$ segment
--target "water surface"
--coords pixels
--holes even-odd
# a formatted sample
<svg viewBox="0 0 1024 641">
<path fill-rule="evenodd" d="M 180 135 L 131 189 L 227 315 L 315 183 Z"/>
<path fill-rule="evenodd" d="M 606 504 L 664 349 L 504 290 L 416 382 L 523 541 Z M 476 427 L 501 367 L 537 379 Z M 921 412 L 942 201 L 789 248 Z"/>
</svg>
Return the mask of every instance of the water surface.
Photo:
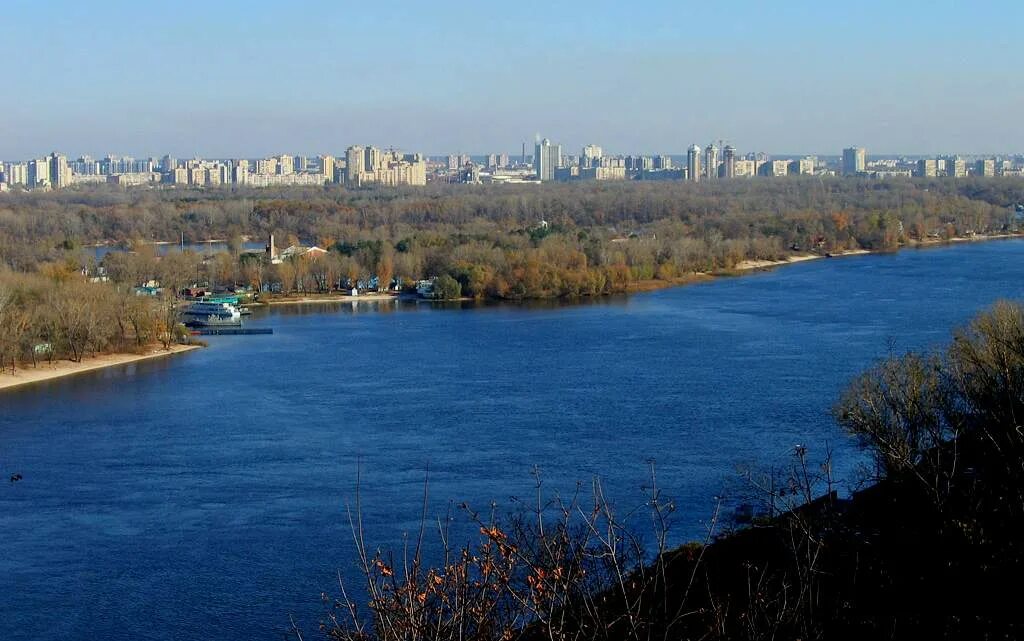
<svg viewBox="0 0 1024 641">
<path fill-rule="evenodd" d="M 813 261 L 766 273 L 579 305 L 496 305 L 436 308 L 428 304 L 282 307 L 259 314 L 250 323 L 275 328 L 273 336 L 217 337 L 206 350 L 31 387 L 0 395 L 0 472 L 24 474 L 23 482 L 0 485 L 0 639 L 278 639 L 292 613 L 311 632 L 320 612 L 319 592 L 332 591 L 337 571 L 354 569 L 344 504 L 352 497 L 357 465 L 362 467 L 365 521 L 373 541 L 392 545 L 417 524 L 424 476 L 429 469 L 432 514 L 442 513 L 449 501 L 510 508 L 510 498 L 531 494 L 531 469 L 540 466 L 547 488 L 564 491 L 599 474 L 615 501 L 625 507 L 642 502 L 648 462 L 655 458 L 661 487 L 678 501 L 675 540 L 701 535 L 701 524 L 741 463 L 780 463 L 798 442 L 818 454 L 831 442 L 847 465 L 857 459 L 829 418 L 829 409 L 850 377 L 890 351 L 941 346 L 953 328 L 999 298 L 1021 298 L 1024 281 L 1024 241 L 1005 241 L 885 255 Z"/>
</svg>

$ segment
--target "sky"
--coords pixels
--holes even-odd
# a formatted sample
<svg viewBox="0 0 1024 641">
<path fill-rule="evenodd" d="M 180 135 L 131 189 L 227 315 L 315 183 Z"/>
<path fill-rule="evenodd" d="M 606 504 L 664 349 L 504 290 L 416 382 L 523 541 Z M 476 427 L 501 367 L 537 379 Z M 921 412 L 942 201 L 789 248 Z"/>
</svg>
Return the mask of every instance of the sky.
<svg viewBox="0 0 1024 641">
<path fill-rule="evenodd" d="M 607 153 L 684 153 L 689 144 L 723 140 L 744 151 L 834 154 L 853 144 L 878 154 L 991 153 L 1024 152 L 1024 38 L 1024 1 L 874 1 L 623 1 L 347 1 L 179 0 L 162 2 L 110 0 L 3 0 L 0 10 L 0 159 L 20 159 L 47 153 L 228 158 L 292 154 L 339 153 L 353 143 L 428 153 L 516 153 L 540 134 L 576 154 L 584 143 L 600 144 Z"/>
</svg>

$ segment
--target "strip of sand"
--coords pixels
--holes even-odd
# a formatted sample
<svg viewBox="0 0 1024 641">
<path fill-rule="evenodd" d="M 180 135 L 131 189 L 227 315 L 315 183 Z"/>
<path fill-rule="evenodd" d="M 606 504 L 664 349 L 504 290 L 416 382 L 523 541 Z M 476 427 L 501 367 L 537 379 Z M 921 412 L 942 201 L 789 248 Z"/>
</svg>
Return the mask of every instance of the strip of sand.
<svg viewBox="0 0 1024 641">
<path fill-rule="evenodd" d="M 826 255 L 818 254 L 806 254 L 790 256 L 783 260 L 745 260 L 736 264 L 733 271 L 746 271 L 769 268 L 784 265 L 812 260 L 826 257 Z M 829 254 L 830 257 L 836 257 L 872 253 L 868 250 L 858 249 Z"/>
<path fill-rule="evenodd" d="M 285 299 L 273 299 L 259 302 L 262 305 L 280 305 L 303 304 L 332 303 L 363 302 L 397 300 L 397 296 L 390 294 L 382 293 L 380 294 L 364 294 L 356 296 L 346 295 L 315 297 L 309 297 Z"/>
<path fill-rule="evenodd" d="M 79 374 L 104 368 L 173 355 L 199 348 L 199 345 L 174 345 L 167 349 L 159 348 L 140 354 L 109 354 L 84 359 L 80 362 L 75 362 L 62 360 L 51 363 L 41 363 L 36 367 L 19 368 L 14 375 L 8 372 L 0 374 L 0 391 L 28 384 Z"/>
</svg>

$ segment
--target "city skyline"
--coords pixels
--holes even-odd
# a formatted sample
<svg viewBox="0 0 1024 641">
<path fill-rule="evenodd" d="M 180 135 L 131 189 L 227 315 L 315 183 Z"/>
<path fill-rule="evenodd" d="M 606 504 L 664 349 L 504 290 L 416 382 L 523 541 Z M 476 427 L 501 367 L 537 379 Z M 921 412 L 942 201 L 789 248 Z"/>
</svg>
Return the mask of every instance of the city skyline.
<svg viewBox="0 0 1024 641">
<path fill-rule="evenodd" d="M 452 154 L 439 158 L 373 146 L 351 145 L 342 154 L 292 155 L 287 153 L 256 159 L 179 159 L 173 156 L 139 158 L 109 155 L 99 159 L 86 155 L 76 158 L 54 152 L 40 158 L 0 163 L 0 193 L 20 189 L 54 189 L 103 183 L 120 187 L 213 187 L 232 186 L 249 187 L 316 186 L 343 184 L 350 187 L 379 186 L 425 186 L 429 183 L 499 184 L 631 180 L 678 180 L 696 182 L 758 177 L 815 176 L 849 176 L 878 179 L 920 177 L 1019 177 L 1024 175 L 1024 154 L 1006 157 L 947 155 L 928 157 L 870 158 L 865 147 L 845 147 L 836 161 L 827 156 L 775 157 L 760 151 L 738 155 L 733 145 L 691 145 L 681 166 L 677 167 L 672 155 L 634 155 L 606 154 L 602 146 L 592 143 L 584 146 L 579 155 L 564 153 L 563 146 L 546 138 L 538 141 L 529 157 L 524 145 L 519 159 L 507 153 L 480 155 Z"/>
<path fill-rule="evenodd" d="M 360 8 L 313 0 L 298 7 L 260 2 L 137 4 L 117 0 L 100 4 L 56 0 L 40 10 L 37 3 L 12 0 L 1 9 L 0 36 L 9 52 L 25 52 L 5 67 L 5 117 L 0 120 L 0 158 L 20 158 L 59 148 L 69 153 L 173 154 L 182 157 L 262 157 L 282 149 L 309 154 L 345 148 L 347 140 L 376 140 L 380 145 L 437 154 L 447 150 L 480 153 L 533 143 L 533 132 L 558 132 L 563 146 L 574 148 L 598 139 L 608 149 L 679 153 L 703 132 L 756 149 L 830 153 L 856 142 L 880 154 L 1001 154 L 1024 148 L 1024 132 L 1014 125 L 1024 102 L 1024 82 L 1014 68 L 1015 30 L 990 27 L 1024 23 L 1024 8 L 1006 1 L 971 7 L 943 4 L 866 2 L 853 6 L 789 3 L 766 6 L 744 1 L 722 7 L 653 1 L 641 8 L 600 1 L 581 7 L 526 2 L 496 16 L 490 7 L 402 2 Z"/>
</svg>

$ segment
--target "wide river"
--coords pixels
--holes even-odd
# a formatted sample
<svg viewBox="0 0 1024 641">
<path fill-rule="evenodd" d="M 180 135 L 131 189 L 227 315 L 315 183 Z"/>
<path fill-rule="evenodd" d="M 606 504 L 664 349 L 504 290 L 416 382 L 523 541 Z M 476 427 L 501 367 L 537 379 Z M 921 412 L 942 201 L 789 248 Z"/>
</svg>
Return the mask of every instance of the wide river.
<svg viewBox="0 0 1024 641">
<path fill-rule="evenodd" d="M 802 263 L 765 273 L 585 304 L 434 307 L 428 304 L 281 307 L 256 315 L 249 325 L 273 327 L 273 336 L 214 337 L 209 348 L 156 362 L 123 367 L 0 394 L 0 473 L 22 473 L 23 481 L 0 484 L 0 640 L 280 639 L 292 614 L 312 637 L 321 614 L 320 591 L 336 594 L 336 573 L 355 569 L 345 504 L 353 499 L 357 467 L 361 467 L 364 517 L 372 544 L 393 545 L 417 526 L 424 478 L 429 469 L 430 513 L 439 516 L 450 502 L 512 510 L 512 498 L 531 495 L 533 466 L 539 466 L 547 489 L 564 491 L 598 476 L 622 510 L 641 504 L 650 460 L 656 461 L 659 485 L 677 502 L 674 541 L 698 537 L 717 497 L 736 485 L 737 466 L 781 464 L 798 442 L 818 456 L 831 443 L 845 472 L 858 457 L 830 419 L 830 408 L 849 378 L 888 353 L 941 346 L 955 327 L 998 299 L 1024 297 L 1024 241 L 1005 241 Z"/>
</svg>

